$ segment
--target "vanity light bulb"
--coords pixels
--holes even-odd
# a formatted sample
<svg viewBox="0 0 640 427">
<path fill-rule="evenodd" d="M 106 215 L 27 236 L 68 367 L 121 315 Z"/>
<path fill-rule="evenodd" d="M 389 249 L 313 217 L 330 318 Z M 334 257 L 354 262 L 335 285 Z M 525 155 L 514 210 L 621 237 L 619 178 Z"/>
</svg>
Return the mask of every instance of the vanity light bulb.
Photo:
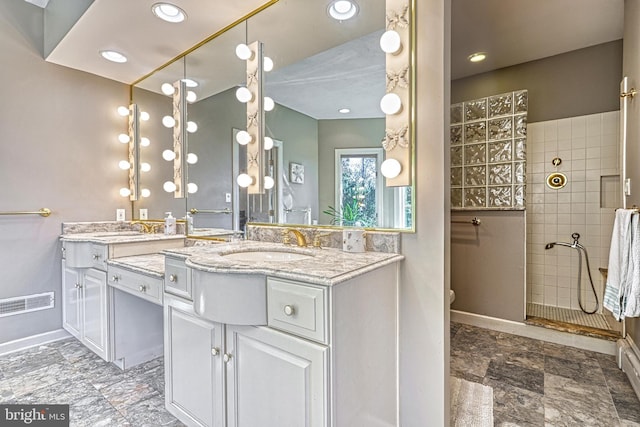
<svg viewBox="0 0 640 427">
<path fill-rule="evenodd" d="M 196 164 L 198 160 L 198 156 L 196 154 L 192 153 L 188 153 L 187 156 L 186 160 L 188 164 Z"/>
<path fill-rule="evenodd" d="M 236 141 L 241 145 L 245 145 L 249 144 L 252 140 L 252 136 L 246 131 L 242 130 L 243 131 L 239 131 L 236 135 Z"/>
<path fill-rule="evenodd" d="M 400 174 L 402 167 L 398 160 L 394 159 L 386 159 L 381 165 L 381 173 L 387 178 L 394 178 Z"/>
<path fill-rule="evenodd" d="M 141 189 L 141 196 L 144 198 L 148 198 L 151 194 L 151 193 L 149 189 Z"/>
<path fill-rule="evenodd" d="M 123 197 L 127 197 L 131 195 L 131 190 L 128 188 L 127 188 L 124 187 L 119 190 L 119 194 Z"/>
<path fill-rule="evenodd" d="M 170 181 L 168 181 L 164 183 L 163 186 L 164 191 L 169 192 L 169 193 L 174 192 L 177 188 L 177 187 L 174 182 Z"/>
<path fill-rule="evenodd" d="M 192 121 L 188 121 L 187 124 L 187 132 L 191 133 L 195 133 L 198 129 L 198 127 L 196 123 Z"/>
<path fill-rule="evenodd" d="M 140 166 L 142 172 L 149 172 L 151 169 L 151 165 L 149 163 L 143 162 Z"/>
<path fill-rule="evenodd" d="M 237 45 L 236 50 L 236 54 L 239 59 L 244 60 L 248 60 L 252 58 L 253 57 L 253 53 L 249 47 L 248 45 L 242 43 Z"/>
<path fill-rule="evenodd" d="M 175 88 L 172 84 L 168 83 L 163 83 L 161 86 L 161 90 L 165 95 L 170 96 L 174 94 L 175 92 Z"/>
<path fill-rule="evenodd" d="M 148 121 L 150 118 L 150 117 L 149 113 L 148 113 L 144 111 L 140 112 L 140 120 L 144 121 Z"/>
<path fill-rule="evenodd" d="M 273 178 L 269 176 L 265 176 L 264 179 L 264 188 L 267 189 L 271 189 L 274 187 L 275 183 L 274 179 Z"/>
<path fill-rule="evenodd" d="M 275 105 L 274 101 L 272 98 L 268 97 L 264 97 L 264 110 L 267 111 L 271 111 L 274 109 Z"/>
<path fill-rule="evenodd" d="M 150 145 L 150 141 L 149 138 L 145 137 L 142 137 L 140 141 L 141 146 L 146 147 Z"/>
<path fill-rule="evenodd" d="M 176 122 L 174 118 L 170 116 L 164 116 L 162 120 L 163 125 L 168 128 L 171 128 L 175 126 Z"/>
<path fill-rule="evenodd" d="M 244 172 L 243 174 L 238 175 L 237 180 L 237 184 L 241 187 L 245 188 L 249 186 L 253 183 L 253 178 Z"/>
<path fill-rule="evenodd" d="M 187 188 L 188 193 L 191 194 L 196 193 L 198 190 L 198 186 L 194 183 L 188 183 Z"/>
<path fill-rule="evenodd" d="M 131 139 L 129 135 L 123 133 L 118 135 L 118 139 L 121 143 L 125 144 L 130 142 Z"/>
<path fill-rule="evenodd" d="M 266 150 L 270 150 L 273 148 L 274 144 L 273 138 L 266 136 L 264 138 L 264 147 L 262 147 Z"/>
<path fill-rule="evenodd" d="M 247 88 L 245 87 L 241 87 L 237 89 L 236 93 L 236 97 L 239 101 L 243 103 L 247 103 L 253 100 L 253 95 L 251 91 Z"/>
<path fill-rule="evenodd" d="M 119 106 L 117 109 L 118 114 L 123 117 L 128 116 L 130 111 L 128 107 L 123 106 Z"/>
<path fill-rule="evenodd" d="M 392 115 L 396 114 L 401 111 L 402 107 L 402 102 L 400 98 L 397 94 L 393 93 L 388 93 L 382 98 L 380 103 L 380 107 L 383 112 L 388 115 Z"/>
<path fill-rule="evenodd" d="M 172 150 L 166 149 L 168 150 L 164 150 L 162 154 L 163 159 L 167 161 L 173 161 L 176 157 L 176 155 L 174 151 Z"/>
<path fill-rule="evenodd" d="M 273 70 L 274 66 L 274 62 L 273 61 L 270 57 L 266 56 L 263 59 L 263 68 L 265 72 L 269 72 Z"/>
<path fill-rule="evenodd" d="M 391 30 L 384 32 L 380 39 L 380 46 L 383 51 L 388 54 L 395 54 L 399 53 L 402 47 L 401 39 L 399 33 L 394 30 Z"/>
<path fill-rule="evenodd" d="M 121 160 L 118 164 L 119 168 L 123 170 L 129 170 L 131 166 L 129 162 L 125 160 Z"/>
<path fill-rule="evenodd" d="M 187 91 L 187 93 L 186 98 L 187 102 L 192 103 L 196 101 L 197 100 L 197 96 L 195 92 L 193 91 Z"/>
</svg>

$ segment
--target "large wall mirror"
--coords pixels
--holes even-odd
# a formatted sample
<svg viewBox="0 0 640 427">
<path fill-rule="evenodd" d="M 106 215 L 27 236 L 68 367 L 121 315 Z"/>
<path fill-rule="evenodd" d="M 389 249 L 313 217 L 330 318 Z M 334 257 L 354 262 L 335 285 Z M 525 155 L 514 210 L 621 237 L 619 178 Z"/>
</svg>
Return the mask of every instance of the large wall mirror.
<svg viewBox="0 0 640 427">
<path fill-rule="evenodd" d="M 151 170 L 140 175 L 140 186 L 150 190 L 151 195 L 134 202 L 134 217 L 138 217 L 140 208 L 148 210 L 150 218 L 160 218 L 169 211 L 179 218 L 192 211 L 195 233 L 222 233 L 242 229 L 246 222 L 352 226 L 413 231 L 414 192 L 412 187 L 385 187 L 379 164 L 384 160 L 385 115 L 380 108 L 380 100 L 386 92 L 385 54 L 380 48 L 380 38 L 386 29 L 385 0 L 359 0 L 356 17 L 339 21 L 329 16 L 329 0 L 280 0 L 134 85 L 132 92 L 133 102 L 150 115 L 150 121 L 140 123 L 141 137 L 149 137 L 150 145 L 141 148 L 141 161 L 151 164 Z M 250 195 L 236 183 L 236 177 L 246 165 L 242 147 L 235 142 L 235 134 L 246 127 L 246 106 L 236 99 L 235 90 L 246 82 L 246 64 L 235 55 L 236 45 L 256 41 L 263 42 L 264 53 L 276 66 L 264 76 L 264 94 L 275 101 L 275 108 L 265 113 L 265 134 L 275 142 L 266 155 L 265 172 L 274 177 L 275 186 L 263 195 Z M 163 190 L 163 184 L 173 177 L 172 162 L 164 160 L 163 152 L 172 147 L 172 131 L 162 125 L 162 117 L 172 114 L 172 98 L 162 92 L 162 84 L 171 84 L 185 78 L 191 92 L 187 108 L 188 120 L 197 124 L 197 132 L 187 134 L 187 150 L 197 162 L 188 164 L 187 179 L 194 191 L 181 200 Z"/>
</svg>

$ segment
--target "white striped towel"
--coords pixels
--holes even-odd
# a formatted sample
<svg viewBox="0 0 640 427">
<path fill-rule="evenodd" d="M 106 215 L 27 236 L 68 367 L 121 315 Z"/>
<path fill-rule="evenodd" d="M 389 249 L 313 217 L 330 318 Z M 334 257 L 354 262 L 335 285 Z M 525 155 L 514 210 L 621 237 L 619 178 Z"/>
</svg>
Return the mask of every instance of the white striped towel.
<svg viewBox="0 0 640 427">
<path fill-rule="evenodd" d="M 627 275 L 625 293 L 623 294 L 624 308 L 624 317 L 636 317 L 640 316 L 640 215 L 633 215 L 631 223 L 631 236 L 630 260 Z"/>
<path fill-rule="evenodd" d="M 612 235 L 609 258 L 608 273 L 604 299 L 604 307 L 611 311 L 616 320 L 621 320 L 624 316 L 625 305 L 623 299 L 624 296 L 627 292 L 627 282 L 630 260 L 632 231 L 631 230 L 631 220 L 632 216 L 635 211 L 630 209 L 618 209 L 616 213 Z"/>
</svg>

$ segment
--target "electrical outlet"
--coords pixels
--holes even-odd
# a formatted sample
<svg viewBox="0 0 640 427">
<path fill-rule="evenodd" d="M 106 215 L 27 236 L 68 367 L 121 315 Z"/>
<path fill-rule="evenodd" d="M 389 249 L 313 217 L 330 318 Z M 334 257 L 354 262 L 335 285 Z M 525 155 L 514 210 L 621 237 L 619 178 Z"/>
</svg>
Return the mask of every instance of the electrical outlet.
<svg viewBox="0 0 640 427">
<path fill-rule="evenodd" d="M 142 220 L 147 220 L 148 218 L 148 209 L 141 209 L 143 208 L 139 209 L 139 219 Z"/>
<path fill-rule="evenodd" d="M 125 221 L 125 209 L 117 209 L 116 212 L 116 221 L 122 222 Z"/>
<path fill-rule="evenodd" d="M 231 193 L 225 193 L 225 199 L 226 203 L 231 203 Z"/>
</svg>

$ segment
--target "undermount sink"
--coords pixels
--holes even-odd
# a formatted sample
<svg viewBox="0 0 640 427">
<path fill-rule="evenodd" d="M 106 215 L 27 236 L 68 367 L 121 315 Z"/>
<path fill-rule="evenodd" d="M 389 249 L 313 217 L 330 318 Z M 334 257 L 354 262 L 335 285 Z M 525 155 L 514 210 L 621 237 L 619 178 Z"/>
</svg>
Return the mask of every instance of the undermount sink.
<svg viewBox="0 0 640 427">
<path fill-rule="evenodd" d="M 291 251 L 256 250 L 254 251 L 247 251 L 233 252 L 221 255 L 224 259 L 243 262 L 280 262 L 297 261 L 312 258 L 313 254 Z"/>
</svg>

